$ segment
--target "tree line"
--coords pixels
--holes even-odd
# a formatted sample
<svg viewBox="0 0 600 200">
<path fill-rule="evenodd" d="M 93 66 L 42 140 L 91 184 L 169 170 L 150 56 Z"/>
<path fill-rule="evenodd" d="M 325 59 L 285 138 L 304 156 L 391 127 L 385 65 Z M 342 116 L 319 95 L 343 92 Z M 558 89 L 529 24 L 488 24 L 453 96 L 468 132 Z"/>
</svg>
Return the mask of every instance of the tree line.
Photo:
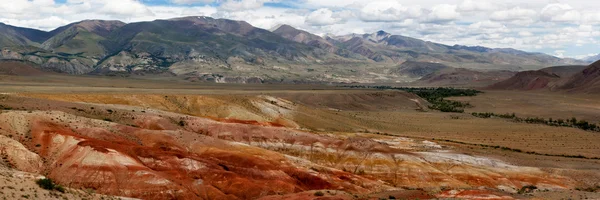
<svg viewBox="0 0 600 200">
<path fill-rule="evenodd" d="M 432 104 L 427 107 L 433 110 L 438 110 L 442 112 L 447 112 L 464 113 L 464 109 L 468 108 L 473 106 L 469 103 L 444 99 L 448 97 L 465 96 L 475 96 L 483 92 L 477 90 L 471 89 L 462 89 L 446 87 L 430 88 L 403 87 L 381 86 L 374 86 L 355 85 L 351 86 L 344 86 L 351 88 L 368 88 L 384 90 L 399 90 L 404 91 L 415 94 Z"/>
<path fill-rule="evenodd" d="M 528 117 L 524 118 L 516 116 L 516 113 L 508 114 L 498 114 L 489 112 L 481 113 L 473 112 L 472 115 L 476 117 L 483 118 L 490 118 L 495 117 L 513 120 L 517 122 L 521 122 L 533 124 L 543 124 L 551 126 L 569 127 L 578 128 L 583 130 L 590 131 L 600 132 L 600 128 L 597 124 L 593 123 L 583 120 L 578 120 L 577 118 L 573 117 L 569 119 L 558 119 L 548 118 L 548 119 L 537 117 Z"/>
</svg>

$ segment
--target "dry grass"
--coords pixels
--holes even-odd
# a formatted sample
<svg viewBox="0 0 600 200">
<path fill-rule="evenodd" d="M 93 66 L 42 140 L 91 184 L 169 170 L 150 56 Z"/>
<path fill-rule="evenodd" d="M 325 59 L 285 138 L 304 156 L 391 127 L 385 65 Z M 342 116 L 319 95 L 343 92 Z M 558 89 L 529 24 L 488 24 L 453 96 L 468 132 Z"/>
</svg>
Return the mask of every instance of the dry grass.
<svg viewBox="0 0 600 200">
<path fill-rule="evenodd" d="M 544 154 L 569 155 L 583 155 L 589 157 L 596 157 L 600 155 L 600 138 L 598 133 L 584 131 L 573 128 L 556 127 L 512 122 L 507 120 L 497 119 L 481 119 L 472 117 L 467 114 L 460 114 L 458 119 L 451 119 L 458 114 L 434 113 L 386 112 L 362 112 L 357 114 L 357 117 L 366 122 L 372 123 L 374 127 L 389 133 L 426 139 L 449 140 L 467 143 L 507 147 L 524 151 L 532 151 Z"/>
<path fill-rule="evenodd" d="M 451 99 L 470 102 L 474 107 L 466 110 L 466 112 L 492 112 L 500 114 L 510 113 L 514 113 L 519 116 L 528 117 L 540 117 L 558 119 L 560 118 L 565 119 L 575 117 L 596 123 L 600 122 L 600 104 L 600 95 L 572 94 L 553 92 L 527 91 L 486 91 L 484 93 L 474 97 L 469 97 L 453 98 Z"/>
</svg>

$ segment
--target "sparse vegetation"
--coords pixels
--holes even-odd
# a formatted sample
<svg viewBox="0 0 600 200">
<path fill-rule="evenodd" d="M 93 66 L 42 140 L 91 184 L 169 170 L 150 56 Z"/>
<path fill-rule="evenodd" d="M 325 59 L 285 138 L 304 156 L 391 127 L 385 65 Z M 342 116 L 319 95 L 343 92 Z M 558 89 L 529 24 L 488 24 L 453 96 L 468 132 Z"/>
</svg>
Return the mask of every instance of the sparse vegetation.
<svg viewBox="0 0 600 200">
<path fill-rule="evenodd" d="M 550 156 L 557 157 L 574 158 L 589 159 L 596 160 L 600 160 L 600 157 L 589 157 L 581 155 L 574 155 L 560 154 L 556 154 L 540 153 L 532 151 L 524 151 L 520 149 L 513 148 L 496 145 L 476 144 L 457 141 L 445 139 L 446 140 L 437 140 L 439 141 L 443 141 L 448 142 L 465 145 L 479 146 L 481 147 L 499 149 L 507 151 L 511 151 L 521 153 L 523 153 L 535 155 Z"/>
<path fill-rule="evenodd" d="M 0 109 L 3 110 L 12 110 L 13 108 L 9 106 L 1 105 L 0 104 Z"/>
<path fill-rule="evenodd" d="M 543 124 L 551 126 L 569 127 L 578 128 L 583 130 L 590 131 L 600 132 L 600 127 L 596 124 L 588 122 L 584 120 L 578 120 L 574 117 L 570 119 L 565 120 L 561 119 L 556 119 L 555 121 L 552 117 L 548 119 L 536 117 L 532 118 L 529 117 L 525 118 L 517 117 L 514 113 L 510 114 L 498 114 L 489 112 L 485 113 L 479 113 L 475 112 L 471 114 L 476 117 L 483 118 L 490 118 L 494 117 L 514 120 L 516 122 L 521 122 L 533 124 Z"/>
<path fill-rule="evenodd" d="M 470 89 L 461 89 L 444 87 L 434 88 L 420 88 L 402 87 L 380 86 L 347 86 L 353 88 L 371 88 L 385 90 L 400 90 L 415 94 L 431 103 L 427 108 L 434 110 L 438 110 L 442 112 L 448 112 L 463 113 L 465 108 L 473 107 L 470 103 L 450 100 L 444 99 L 448 97 L 463 96 L 475 96 L 480 93 L 482 93 L 481 91 Z"/>
<path fill-rule="evenodd" d="M 575 189 L 579 191 L 592 192 L 600 192 L 600 185 L 596 185 L 596 186 L 584 188 L 578 187 Z"/>
</svg>

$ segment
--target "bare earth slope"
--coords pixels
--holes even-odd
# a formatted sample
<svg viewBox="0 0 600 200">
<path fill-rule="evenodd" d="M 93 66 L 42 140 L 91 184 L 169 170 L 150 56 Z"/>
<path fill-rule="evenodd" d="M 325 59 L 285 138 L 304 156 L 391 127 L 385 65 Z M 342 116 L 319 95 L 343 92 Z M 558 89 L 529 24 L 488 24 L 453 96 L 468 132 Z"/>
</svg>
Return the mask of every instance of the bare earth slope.
<svg viewBox="0 0 600 200">
<path fill-rule="evenodd" d="M 550 74 L 554 74 L 564 78 L 566 77 L 570 77 L 580 72 L 586 68 L 588 66 L 582 65 L 573 65 L 569 66 L 558 66 L 545 68 L 540 70 L 546 72 Z"/>
<path fill-rule="evenodd" d="M 502 81 L 506 80 L 513 76 L 517 72 L 507 71 L 480 71 L 461 68 L 449 68 L 428 74 L 412 84 L 426 86 L 440 86 L 469 87 L 478 87 L 485 86 Z"/>
<path fill-rule="evenodd" d="M 572 76 L 561 88 L 573 91 L 589 93 L 596 93 L 600 91 L 600 61 L 597 61 L 586 68 L 582 71 Z"/>
<path fill-rule="evenodd" d="M 501 82 L 492 85 L 487 88 L 492 89 L 517 90 L 531 90 L 548 88 L 552 87 L 552 84 L 560 79 L 559 75 L 552 74 L 542 71 L 526 71 L 524 72 L 520 72 L 511 78 Z"/>
<path fill-rule="evenodd" d="M 45 72 L 33 67 L 33 64 L 21 61 L 0 61 L 0 74 L 3 75 L 9 75 L 30 76 L 37 76 L 42 75 L 49 74 L 51 73 Z"/>
<path fill-rule="evenodd" d="M 562 66 L 550 67 L 535 71 L 529 71 L 519 72 L 511 78 L 501 82 L 488 86 L 487 89 L 502 90 L 537 90 L 541 89 L 558 90 L 568 90 L 574 92 L 579 92 L 592 93 L 597 90 L 600 84 L 600 64 L 597 62 L 588 66 Z"/>
</svg>

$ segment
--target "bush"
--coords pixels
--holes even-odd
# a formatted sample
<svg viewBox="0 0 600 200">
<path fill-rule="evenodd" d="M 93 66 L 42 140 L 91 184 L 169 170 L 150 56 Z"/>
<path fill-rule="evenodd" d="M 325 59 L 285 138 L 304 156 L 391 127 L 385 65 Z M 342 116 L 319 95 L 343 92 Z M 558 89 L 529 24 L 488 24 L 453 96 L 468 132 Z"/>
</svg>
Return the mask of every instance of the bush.
<svg viewBox="0 0 600 200">
<path fill-rule="evenodd" d="M 48 178 L 43 178 L 45 179 L 40 179 L 35 182 L 42 188 L 48 190 L 54 190 L 58 191 L 62 193 L 66 192 L 65 191 L 64 187 L 60 186 L 62 185 L 55 184 L 52 180 Z"/>
<path fill-rule="evenodd" d="M 537 187 L 533 185 L 525 185 L 527 186 L 523 186 L 518 192 L 520 194 L 529 193 L 533 192 L 533 190 L 537 189 Z"/>
<path fill-rule="evenodd" d="M 324 193 L 320 191 L 318 191 L 314 193 L 314 196 L 324 196 Z"/>
<path fill-rule="evenodd" d="M 52 190 L 56 187 L 55 186 L 52 180 L 47 178 L 43 178 L 45 179 L 40 179 L 35 182 L 42 188 L 48 190 Z"/>
</svg>

